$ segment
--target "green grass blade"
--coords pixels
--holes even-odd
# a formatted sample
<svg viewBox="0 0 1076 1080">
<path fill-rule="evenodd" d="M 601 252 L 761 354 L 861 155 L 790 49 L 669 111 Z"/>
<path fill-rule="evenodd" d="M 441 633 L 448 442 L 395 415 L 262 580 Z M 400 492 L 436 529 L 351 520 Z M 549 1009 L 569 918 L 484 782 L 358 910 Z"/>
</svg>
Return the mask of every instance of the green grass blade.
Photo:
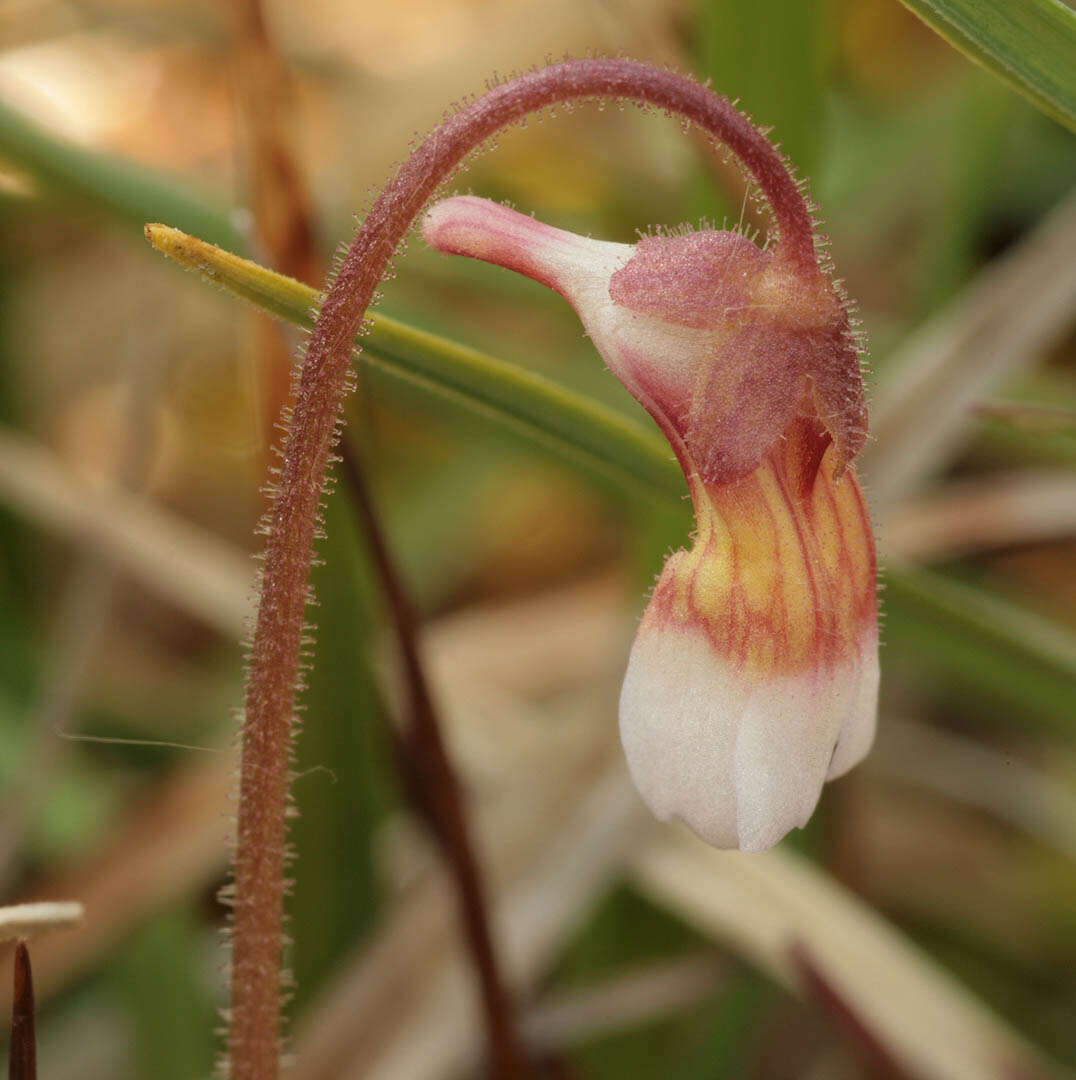
<svg viewBox="0 0 1076 1080">
<path fill-rule="evenodd" d="M 189 962 L 206 948 L 206 929 L 193 907 L 187 909 L 176 906 L 155 915 L 151 920 L 137 927 L 129 939 L 117 945 L 107 973 L 107 992 L 96 991 L 105 1001 L 122 1002 L 125 1007 L 126 1038 L 131 1045 L 131 1071 L 160 1080 L 182 1080 L 211 1074 L 215 1051 L 213 987 L 199 968 Z"/>
<path fill-rule="evenodd" d="M 376 655 L 378 602 L 347 489 L 340 486 L 324 498 L 326 538 L 318 544 L 323 562 L 314 568 L 312 582 L 319 602 L 315 611 L 317 646 L 307 677 L 302 735 L 295 744 L 296 776 L 292 794 L 298 813 L 289 826 L 289 841 L 301 855 L 294 868 L 295 882 L 287 902 L 288 915 L 301 930 L 291 950 L 290 964 L 295 980 L 295 1010 L 300 1014 L 340 964 L 340 958 L 374 926 L 381 904 L 381 883 L 375 863 L 375 833 L 390 803 L 391 765 L 386 736 L 389 720 L 382 707 L 377 678 L 370 659 Z"/>
<path fill-rule="evenodd" d="M 976 714 L 1004 724 L 1027 721 L 1049 726 L 1071 738 L 1076 732 L 1076 635 L 1062 626 L 988 592 L 927 570 L 890 564 L 885 573 L 886 640 L 891 652 L 914 654 L 915 664 L 925 666 L 943 680 L 946 690 L 973 699 Z"/>
<path fill-rule="evenodd" d="M 699 6 L 692 40 L 696 55 L 697 73 L 724 87 L 735 87 L 738 102 L 762 127 L 772 127 L 771 139 L 776 140 L 802 176 L 816 175 L 826 139 L 827 123 L 826 99 L 836 39 L 832 5 L 825 3 L 804 3 L 800 0 L 708 0 Z"/>
<path fill-rule="evenodd" d="M 1060 0 L 903 0 L 906 6 L 957 49 L 1004 81 L 1033 102 L 1040 110 L 1071 129 L 1076 130 L 1076 12 Z"/>
<path fill-rule="evenodd" d="M 0 101 L 0 158 L 26 174 L 45 189 L 63 198 L 92 207 L 96 212 L 132 227 L 141 228 L 147 220 L 163 220 L 233 248 L 243 248 L 245 243 L 224 209 L 215 208 L 155 171 L 110 155 L 81 148 L 49 134 L 15 110 Z"/>
<path fill-rule="evenodd" d="M 360 339 L 366 358 L 387 372 L 462 403 L 527 436 L 562 457 L 637 493 L 640 489 L 678 503 L 686 489 L 680 470 L 663 438 L 617 411 L 569 390 L 531 371 L 374 313 L 368 334 Z M 146 236 L 156 249 L 270 314 L 309 330 L 313 323 L 312 310 L 319 296 L 312 288 L 161 224 L 146 226 Z"/>
</svg>

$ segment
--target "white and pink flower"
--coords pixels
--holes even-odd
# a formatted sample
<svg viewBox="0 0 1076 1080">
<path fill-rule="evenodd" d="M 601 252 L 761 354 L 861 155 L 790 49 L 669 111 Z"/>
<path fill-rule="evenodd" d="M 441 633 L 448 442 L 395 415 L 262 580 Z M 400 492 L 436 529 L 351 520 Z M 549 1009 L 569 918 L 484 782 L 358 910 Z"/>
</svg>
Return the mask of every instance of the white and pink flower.
<svg viewBox="0 0 1076 1080">
<path fill-rule="evenodd" d="M 424 236 L 434 248 L 499 264 L 546 284 L 570 301 L 607 365 L 659 424 L 681 463 L 691 491 L 697 523 L 693 546 L 668 558 L 634 640 L 621 695 L 620 731 L 629 767 L 642 797 L 660 819 L 680 818 L 715 847 L 763 851 L 810 818 L 825 780 L 840 776 L 865 756 L 874 738 L 879 667 L 874 542 L 867 509 L 850 463 L 865 439 L 866 417 L 857 346 L 843 302 L 816 263 L 785 256 L 780 242 L 767 252 L 735 232 L 713 231 L 643 238 L 636 246 L 595 241 L 556 229 L 485 199 L 458 196 L 434 205 L 424 220 Z"/>
</svg>

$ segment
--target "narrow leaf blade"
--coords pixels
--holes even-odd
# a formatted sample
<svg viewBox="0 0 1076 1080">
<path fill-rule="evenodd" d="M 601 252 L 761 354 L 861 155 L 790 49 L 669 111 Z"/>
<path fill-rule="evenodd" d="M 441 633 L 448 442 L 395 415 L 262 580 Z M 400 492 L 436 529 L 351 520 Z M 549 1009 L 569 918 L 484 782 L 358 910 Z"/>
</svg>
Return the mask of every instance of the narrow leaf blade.
<svg viewBox="0 0 1076 1080">
<path fill-rule="evenodd" d="M 1040 110 L 1071 129 L 1076 129 L 1076 13 L 1059 0 L 975 0 L 903 0 L 906 6 L 953 46 L 1031 100 Z"/>
<path fill-rule="evenodd" d="M 358 340 L 366 357 L 385 371 L 463 403 L 564 457 L 635 492 L 641 488 L 666 500 L 679 502 L 685 491 L 683 476 L 662 438 L 614 410 L 521 367 L 377 314 L 370 314 L 367 335 Z M 146 226 L 146 238 L 159 251 L 212 282 L 277 317 L 309 330 L 319 296 L 313 289 L 175 229 L 155 224 Z"/>
<path fill-rule="evenodd" d="M 947 683 L 974 694 L 976 714 L 1005 723 L 1015 719 L 1036 720 L 1070 739 L 1076 734 L 1076 637 L 1064 627 L 990 593 L 934 572 L 890 563 L 885 572 L 886 639 L 894 650 L 907 652 L 938 673 Z"/>
<path fill-rule="evenodd" d="M 0 158 L 31 176 L 36 183 L 60 198 L 86 205 L 108 218 L 130 227 L 139 225 L 150 218 L 164 217 L 200 234 L 232 246 L 242 246 L 241 235 L 227 211 L 211 204 L 158 172 L 112 155 L 83 148 L 52 135 L 0 100 Z"/>
</svg>

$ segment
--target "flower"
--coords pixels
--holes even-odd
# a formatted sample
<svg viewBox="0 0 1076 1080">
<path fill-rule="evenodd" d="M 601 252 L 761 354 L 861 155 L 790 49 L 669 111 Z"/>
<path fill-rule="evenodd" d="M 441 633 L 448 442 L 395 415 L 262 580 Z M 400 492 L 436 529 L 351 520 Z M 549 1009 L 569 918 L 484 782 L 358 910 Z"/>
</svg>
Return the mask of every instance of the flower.
<svg viewBox="0 0 1076 1080">
<path fill-rule="evenodd" d="M 816 261 L 786 255 L 780 243 L 765 251 L 736 231 L 708 231 L 645 238 L 635 246 L 604 242 L 569 234 L 482 198 L 455 197 L 436 204 L 424 218 L 423 235 L 434 248 L 499 264 L 543 282 L 570 301 L 606 364 L 660 425 L 685 473 L 695 509 L 696 529 L 692 549 L 672 554 L 663 568 L 633 642 L 620 701 L 620 732 L 629 767 L 641 795 L 659 819 L 679 818 L 714 846 L 761 852 L 809 820 L 825 781 L 841 775 L 865 756 L 873 740 L 879 675 L 875 555 L 869 517 L 851 463 L 867 434 L 857 343 L 843 301 Z"/>
</svg>

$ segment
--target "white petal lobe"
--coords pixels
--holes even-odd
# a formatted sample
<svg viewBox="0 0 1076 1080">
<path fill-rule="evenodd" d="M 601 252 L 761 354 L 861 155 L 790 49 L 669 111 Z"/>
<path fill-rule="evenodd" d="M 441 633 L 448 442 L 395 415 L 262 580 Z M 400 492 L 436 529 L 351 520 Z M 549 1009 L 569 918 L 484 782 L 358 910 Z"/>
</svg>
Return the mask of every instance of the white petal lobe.
<svg viewBox="0 0 1076 1080">
<path fill-rule="evenodd" d="M 877 653 L 865 642 L 862 654 L 842 662 L 835 670 L 824 668 L 799 674 L 751 674 L 717 653 L 701 626 L 665 626 L 644 617 L 632 648 L 620 702 L 620 733 L 631 774 L 642 797 L 658 819 L 679 819 L 713 846 L 756 852 L 775 846 L 790 830 L 804 826 L 814 811 L 826 778 L 854 765 L 870 748 L 877 686 Z"/>
<path fill-rule="evenodd" d="M 692 629 L 668 631 L 643 622 L 633 645 L 620 699 L 620 734 L 631 774 L 644 801 L 659 820 L 681 819 L 710 844 L 722 848 L 739 847 L 733 765 L 739 718 L 746 702 L 743 681 L 715 664 L 713 651 L 704 633 Z"/>
<path fill-rule="evenodd" d="M 735 773 L 739 828 L 739 846 L 743 851 L 761 852 L 777 844 L 791 829 L 805 826 L 817 804 L 837 738 L 841 717 L 848 709 L 852 688 L 846 672 L 771 677 L 757 683 L 741 718 L 735 756 Z"/>
<path fill-rule="evenodd" d="M 873 743 L 877 724 L 878 696 L 880 676 L 877 624 L 865 628 L 861 642 L 857 669 L 858 679 L 851 705 L 841 725 L 837 746 L 827 774 L 828 781 L 842 776 L 866 757 Z"/>
</svg>

